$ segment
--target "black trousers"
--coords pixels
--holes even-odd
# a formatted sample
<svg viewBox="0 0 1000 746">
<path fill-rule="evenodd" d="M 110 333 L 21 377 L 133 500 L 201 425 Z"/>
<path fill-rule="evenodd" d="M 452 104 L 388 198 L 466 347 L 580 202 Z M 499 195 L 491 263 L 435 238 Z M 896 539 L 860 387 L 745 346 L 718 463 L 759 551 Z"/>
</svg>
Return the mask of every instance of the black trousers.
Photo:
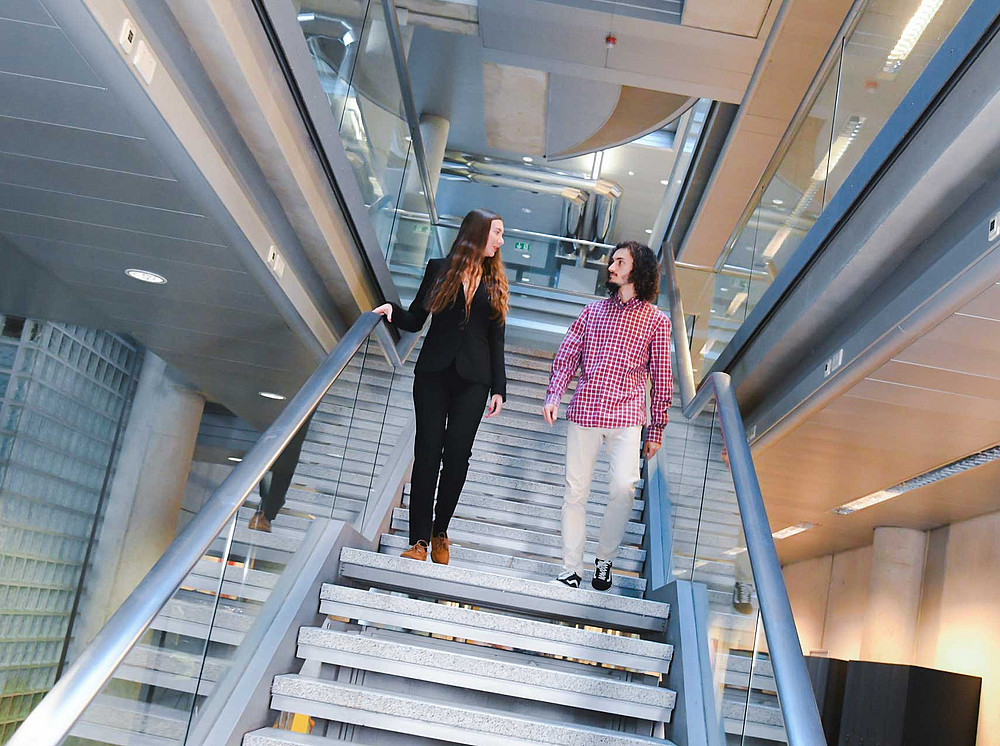
<svg viewBox="0 0 1000 746">
<path fill-rule="evenodd" d="M 300 458 L 301 449 L 313 415 L 310 415 L 293 437 L 261 481 L 259 489 L 261 497 L 260 510 L 269 521 L 273 521 L 276 517 L 284 504 L 287 492 Z"/>
<path fill-rule="evenodd" d="M 430 542 L 431 537 L 446 532 L 462 491 L 468 471 L 473 442 L 489 395 L 489 386 L 464 380 L 452 366 L 441 373 L 415 374 L 413 391 L 416 425 L 414 461 L 411 477 L 409 520 L 410 544 L 422 540 Z M 437 488 L 436 507 L 434 502 L 435 484 Z"/>
</svg>

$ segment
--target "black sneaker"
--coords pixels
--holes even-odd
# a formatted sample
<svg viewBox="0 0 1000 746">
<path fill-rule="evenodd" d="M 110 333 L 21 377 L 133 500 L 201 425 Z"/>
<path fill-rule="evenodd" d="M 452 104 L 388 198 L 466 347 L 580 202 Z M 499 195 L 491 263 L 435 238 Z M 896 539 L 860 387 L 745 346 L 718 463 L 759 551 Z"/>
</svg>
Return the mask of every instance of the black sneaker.
<svg viewBox="0 0 1000 746">
<path fill-rule="evenodd" d="M 550 582 L 559 583 L 574 588 L 579 588 L 582 580 L 581 576 L 572 571 L 566 571 L 559 575 L 556 579 Z"/>
<path fill-rule="evenodd" d="M 595 559 L 595 571 L 591 586 L 596 590 L 601 591 L 607 591 L 612 585 L 612 560 Z"/>
</svg>

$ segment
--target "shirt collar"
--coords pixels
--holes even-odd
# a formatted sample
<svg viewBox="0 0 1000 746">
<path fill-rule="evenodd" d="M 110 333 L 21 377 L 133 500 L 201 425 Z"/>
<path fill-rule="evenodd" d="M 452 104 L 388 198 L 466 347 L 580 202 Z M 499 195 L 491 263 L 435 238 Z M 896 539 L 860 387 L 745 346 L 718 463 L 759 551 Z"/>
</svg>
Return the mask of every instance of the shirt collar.
<svg viewBox="0 0 1000 746">
<path fill-rule="evenodd" d="M 643 302 L 641 300 L 638 296 L 633 296 L 628 302 L 624 303 L 621 300 L 617 292 L 610 299 L 614 307 L 615 307 L 621 310 L 625 310 L 633 308 Z"/>
</svg>

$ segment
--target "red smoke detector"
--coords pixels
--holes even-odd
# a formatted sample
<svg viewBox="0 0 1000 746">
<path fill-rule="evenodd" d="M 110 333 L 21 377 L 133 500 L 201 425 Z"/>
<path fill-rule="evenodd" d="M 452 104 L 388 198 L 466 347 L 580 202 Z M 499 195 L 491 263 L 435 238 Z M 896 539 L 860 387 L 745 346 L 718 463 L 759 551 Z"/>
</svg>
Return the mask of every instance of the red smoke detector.
<svg viewBox="0 0 1000 746">
<path fill-rule="evenodd" d="M 617 39 L 613 32 L 609 32 L 605 39 L 605 43 L 606 47 L 611 48 L 615 47 L 617 43 Z"/>
</svg>

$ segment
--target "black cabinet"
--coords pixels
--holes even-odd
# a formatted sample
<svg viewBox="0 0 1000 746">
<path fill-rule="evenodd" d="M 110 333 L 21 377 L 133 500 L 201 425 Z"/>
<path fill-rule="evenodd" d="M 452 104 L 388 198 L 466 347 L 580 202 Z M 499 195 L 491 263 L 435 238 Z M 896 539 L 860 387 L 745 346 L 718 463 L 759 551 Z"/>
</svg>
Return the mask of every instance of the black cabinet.
<svg viewBox="0 0 1000 746">
<path fill-rule="evenodd" d="M 847 746 L 975 746 L 982 678 L 919 667 L 850 660 L 846 665 L 846 679 L 843 686 L 843 699 L 838 738 L 829 742 Z M 814 678 L 814 688 L 819 696 L 818 684 L 826 683 L 825 700 L 832 704 L 836 699 L 836 673 L 830 674 L 832 667 L 828 667 L 825 678 L 818 673 Z"/>
</svg>

